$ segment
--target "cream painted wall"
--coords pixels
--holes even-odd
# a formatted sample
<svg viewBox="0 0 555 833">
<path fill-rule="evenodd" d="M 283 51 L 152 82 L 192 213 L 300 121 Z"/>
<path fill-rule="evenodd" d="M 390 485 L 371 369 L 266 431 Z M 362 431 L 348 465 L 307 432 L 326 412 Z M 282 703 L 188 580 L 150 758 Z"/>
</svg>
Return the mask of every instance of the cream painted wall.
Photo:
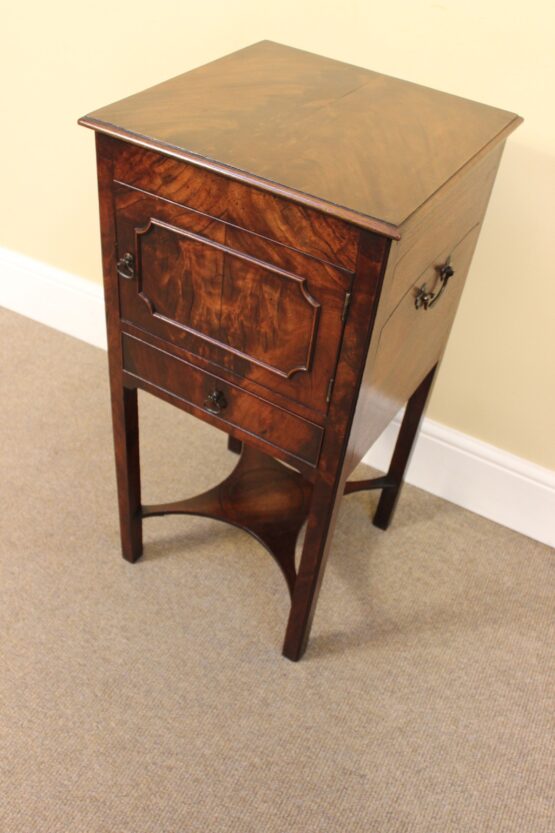
<svg viewBox="0 0 555 833">
<path fill-rule="evenodd" d="M 0 244 L 97 282 L 100 269 L 93 142 L 92 133 L 75 125 L 80 115 L 265 37 L 518 112 L 526 121 L 509 140 L 463 301 L 429 411 L 432 418 L 546 467 L 555 469 L 555 291 L 553 242 L 555 190 L 555 6 L 551 0 L 531 0 L 524 5 L 510 0 L 390 0 L 386 3 L 360 0 L 281 0 L 270 5 L 256 0 L 157 0 L 98 0 L 94 5 L 55 0 L 49 3 L 12 4 L 3 12 L 2 83 L 2 186 Z"/>
</svg>

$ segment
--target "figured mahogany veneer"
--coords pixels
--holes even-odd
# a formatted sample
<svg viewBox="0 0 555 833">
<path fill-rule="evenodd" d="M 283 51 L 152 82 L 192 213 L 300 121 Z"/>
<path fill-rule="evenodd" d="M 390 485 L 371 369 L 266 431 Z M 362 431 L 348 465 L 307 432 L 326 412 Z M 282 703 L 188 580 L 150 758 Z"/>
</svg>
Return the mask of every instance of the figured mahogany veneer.
<svg viewBox="0 0 555 833">
<path fill-rule="evenodd" d="M 267 451 L 271 446 L 275 455 L 282 456 L 283 452 L 289 455 L 284 459 L 296 458 L 297 465 L 304 463 L 313 466 L 317 464 L 323 433 L 322 428 L 247 392 L 236 385 L 232 385 L 221 377 L 206 373 L 195 366 L 125 333 L 122 337 L 123 363 L 127 381 L 159 395 L 185 410 L 206 419 L 219 428 L 229 431 L 243 439 L 263 442 Z M 219 414 L 207 413 L 207 402 L 212 391 L 220 391 L 226 404 Z"/>
<path fill-rule="evenodd" d="M 119 279 L 121 318 L 241 377 L 247 377 L 260 385 L 260 393 L 272 399 L 274 391 L 305 405 L 320 422 L 325 413 L 329 381 L 337 361 L 343 325 L 343 315 L 354 275 L 281 245 L 176 204 L 118 185 L 114 186 L 118 258 L 132 252 L 136 280 Z M 252 327 L 253 320 L 259 322 L 261 327 Z"/>
<path fill-rule="evenodd" d="M 386 530 L 396 506 L 414 442 L 464 286 L 506 137 L 522 121 L 514 114 L 265 41 L 90 114 L 80 122 L 95 129 L 112 404 L 122 548 L 124 558 L 133 562 L 142 554 L 142 520 L 155 514 L 199 514 L 233 524 L 252 534 L 274 557 L 286 580 L 292 603 L 282 652 L 297 661 L 305 651 L 342 494 L 371 489 L 381 490 L 373 524 Z M 220 485 L 193 499 L 143 507 L 140 487 L 138 387 L 227 432 L 230 450 L 241 455 L 235 470 Z M 372 480 L 349 481 L 349 475 L 403 404 L 407 404 L 388 473 Z M 305 521 L 306 531 L 298 564 L 295 557 L 296 541 Z"/>
<path fill-rule="evenodd" d="M 230 523 L 253 535 L 273 556 L 281 569 L 292 596 L 296 580 L 295 547 L 298 535 L 308 515 L 312 490 L 311 484 L 297 472 L 283 465 L 265 454 L 247 446 L 240 451 L 241 456 L 238 464 L 232 472 L 221 484 L 206 492 L 190 499 L 167 504 L 144 506 L 142 510 L 143 517 L 159 516 L 169 514 L 188 514 L 204 516 Z"/>
<path fill-rule="evenodd" d="M 217 173 L 135 145 L 116 143 L 114 147 L 114 180 L 153 194 L 211 217 L 220 219 L 240 229 L 245 228 L 261 236 L 275 241 L 351 271 L 355 268 L 359 231 L 354 227 L 307 207 L 245 184 Z"/>
</svg>

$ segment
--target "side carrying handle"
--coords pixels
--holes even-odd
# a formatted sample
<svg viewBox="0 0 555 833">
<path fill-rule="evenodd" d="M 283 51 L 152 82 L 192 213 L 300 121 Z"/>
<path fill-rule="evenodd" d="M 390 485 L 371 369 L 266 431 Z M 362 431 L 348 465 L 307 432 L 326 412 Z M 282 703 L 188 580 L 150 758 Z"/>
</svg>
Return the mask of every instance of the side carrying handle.
<svg viewBox="0 0 555 833">
<path fill-rule="evenodd" d="M 204 406 L 209 413 L 216 415 L 220 414 L 227 406 L 227 402 L 222 391 L 215 389 L 207 397 L 204 403 Z"/>
<path fill-rule="evenodd" d="M 446 262 L 439 270 L 440 288 L 436 293 L 431 292 L 426 289 L 425 283 L 418 290 L 415 299 L 415 305 L 416 309 L 422 308 L 427 309 L 431 308 L 439 299 L 446 288 L 449 280 L 455 273 L 454 269 L 450 266 L 450 257 Z"/>
</svg>

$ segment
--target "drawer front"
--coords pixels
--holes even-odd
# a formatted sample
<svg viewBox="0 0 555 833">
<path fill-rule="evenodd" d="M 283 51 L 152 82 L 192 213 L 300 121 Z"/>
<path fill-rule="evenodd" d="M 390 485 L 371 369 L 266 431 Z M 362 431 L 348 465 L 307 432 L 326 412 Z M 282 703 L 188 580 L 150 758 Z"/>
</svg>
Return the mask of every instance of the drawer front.
<svg viewBox="0 0 555 833">
<path fill-rule="evenodd" d="M 115 180 L 130 185 L 248 230 L 349 270 L 355 270 L 359 233 L 356 228 L 340 220 L 224 176 L 161 154 L 131 144 L 115 141 L 114 146 Z"/>
<path fill-rule="evenodd" d="M 371 390 L 372 412 L 367 417 L 375 421 L 377 436 L 405 403 L 416 387 L 424 378 L 441 356 L 453 322 L 478 237 L 480 226 L 476 225 L 453 249 L 445 249 L 421 275 L 405 295 L 381 331 L 370 382 Z M 436 293 L 441 287 L 440 270 L 448 261 L 454 272 L 440 296 L 429 308 L 415 304 L 420 291 L 424 287 L 427 292 Z"/>
<path fill-rule="evenodd" d="M 266 397 L 275 392 L 306 406 L 321 416 L 325 415 L 328 386 L 333 375 L 341 342 L 345 304 L 352 279 L 352 274 L 202 214 L 118 184 L 115 193 L 120 305 L 122 319 L 233 374 L 239 383 L 242 378 L 260 384 Z"/>
<path fill-rule="evenodd" d="M 158 349 L 130 335 L 122 334 L 123 358 L 124 370 L 145 387 L 171 397 L 176 404 L 222 429 L 236 428 L 266 444 L 268 453 L 278 449 L 311 466 L 317 465 L 323 433 L 323 429 L 241 389 L 218 377 L 204 372 L 195 366 L 163 350 Z"/>
</svg>

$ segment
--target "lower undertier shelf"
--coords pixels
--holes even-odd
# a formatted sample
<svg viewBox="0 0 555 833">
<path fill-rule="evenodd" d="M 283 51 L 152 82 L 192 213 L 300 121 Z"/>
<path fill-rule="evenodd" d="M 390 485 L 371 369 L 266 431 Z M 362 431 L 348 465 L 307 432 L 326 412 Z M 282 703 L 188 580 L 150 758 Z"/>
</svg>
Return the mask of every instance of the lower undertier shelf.
<svg viewBox="0 0 555 833">
<path fill-rule="evenodd" d="M 174 514 L 202 516 L 229 523 L 249 533 L 267 549 L 280 567 L 292 597 L 296 578 L 295 559 L 296 542 L 310 509 L 313 485 L 302 475 L 266 454 L 244 445 L 238 463 L 228 477 L 215 487 L 197 496 L 177 502 L 142 506 L 142 518 Z M 346 483 L 345 493 L 376 488 L 380 489 L 396 485 L 387 476 L 369 480 Z"/>
</svg>

